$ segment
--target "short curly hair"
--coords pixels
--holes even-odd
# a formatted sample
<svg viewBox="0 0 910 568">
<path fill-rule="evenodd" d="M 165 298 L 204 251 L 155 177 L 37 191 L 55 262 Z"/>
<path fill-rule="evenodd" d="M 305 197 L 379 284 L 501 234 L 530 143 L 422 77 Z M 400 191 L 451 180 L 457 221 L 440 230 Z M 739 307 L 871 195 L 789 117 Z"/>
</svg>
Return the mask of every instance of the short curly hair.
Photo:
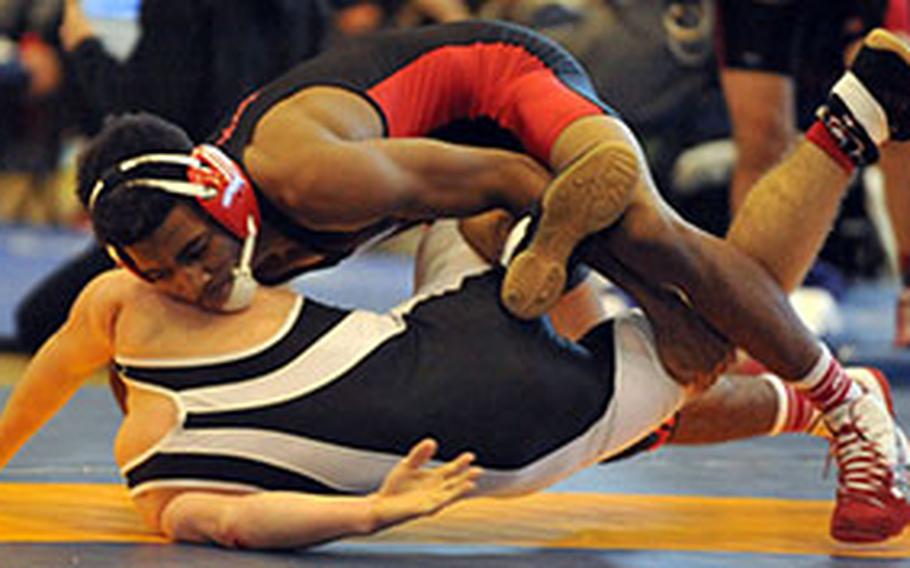
<svg viewBox="0 0 910 568">
<path fill-rule="evenodd" d="M 122 161 L 143 154 L 155 152 L 189 153 L 193 146 L 191 139 L 180 127 L 152 114 L 139 112 L 120 115 L 108 118 L 98 135 L 91 140 L 78 158 L 77 189 L 78 196 L 86 210 L 95 183 L 111 168 Z M 129 188 L 120 186 L 106 189 L 97 200 L 90 212 L 95 233 L 100 242 L 122 247 L 133 244 L 152 234 L 163 222 L 176 203 L 183 201 L 194 203 L 192 199 L 174 195 L 152 188 L 134 186 Z"/>
</svg>

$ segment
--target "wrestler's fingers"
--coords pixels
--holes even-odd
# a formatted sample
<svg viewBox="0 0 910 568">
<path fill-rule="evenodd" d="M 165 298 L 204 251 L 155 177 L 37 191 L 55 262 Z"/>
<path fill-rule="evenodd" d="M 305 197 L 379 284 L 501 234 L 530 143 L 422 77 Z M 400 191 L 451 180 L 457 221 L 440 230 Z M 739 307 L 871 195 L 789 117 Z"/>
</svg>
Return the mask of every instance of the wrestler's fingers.
<svg viewBox="0 0 910 568">
<path fill-rule="evenodd" d="M 477 486 L 476 482 L 471 480 L 464 480 L 458 484 L 453 488 L 452 492 L 455 497 L 463 496 L 475 490 L 476 490 Z"/>
<path fill-rule="evenodd" d="M 471 452 L 464 452 L 452 460 L 437 468 L 438 473 L 444 476 L 449 476 L 458 474 L 460 472 L 467 470 L 476 459 L 476 455 Z"/>
<path fill-rule="evenodd" d="M 483 468 L 477 467 L 476 466 L 470 468 L 464 472 L 464 474 L 459 476 L 459 484 L 469 484 L 475 487 L 477 481 L 481 476 L 484 472 Z"/>
<path fill-rule="evenodd" d="M 442 491 L 437 494 L 438 501 L 436 507 L 437 510 L 443 506 L 451 503 L 458 499 L 466 496 L 477 488 L 477 483 L 472 480 L 462 480 L 457 483 L 447 484 Z"/>
<path fill-rule="evenodd" d="M 408 454 L 402 461 L 402 465 L 410 469 L 419 469 L 428 463 L 438 449 L 438 443 L 430 437 L 422 440 L 412 447 Z"/>
<path fill-rule="evenodd" d="M 466 483 L 474 484 L 483 473 L 483 469 L 478 467 L 472 467 L 463 471 L 456 475 L 446 478 L 442 486 L 444 490 L 454 490 Z"/>
</svg>

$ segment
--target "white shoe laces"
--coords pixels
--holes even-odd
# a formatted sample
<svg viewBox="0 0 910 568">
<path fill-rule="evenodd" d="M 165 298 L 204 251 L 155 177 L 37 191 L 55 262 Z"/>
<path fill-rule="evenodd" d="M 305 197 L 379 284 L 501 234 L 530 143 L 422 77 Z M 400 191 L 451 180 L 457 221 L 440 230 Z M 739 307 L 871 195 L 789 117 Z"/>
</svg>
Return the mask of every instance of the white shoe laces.
<svg viewBox="0 0 910 568">
<path fill-rule="evenodd" d="M 883 491 L 889 491 L 893 477 L 893 473 L 885 457 L 877 448 L 877 444 L 867 439 L 859 429 L 852 425 L 848 425 L 841 429 L 833 441 L 829 455 L 829 465 L 832 454 L 837 461 L 839 470 L 838 475 L 840 490 L 849 493 L 859 493 L 874 496 Z"/>
<path fill-rule="evenodd" d="M 838 468 L 839 492 L 878 500 L 883 493 L 900 492 L 894 481 L 896 472 L 899 486 L 905 482 L 907 463 L 899 454 L 896 460 L 889 459 L 889 452 L 882 446 L 888 443 L 887 427 L 896 428 L 888 417 L 889 424 L 878 424 L 874 408 L 861 399 L 857 399 L 842 411 L 844 415 L 831 444 L 831 448 L 826 465 L 826 472 L 832 456 L 837 460 Z M 865 424 L 861 423 L 861 418 L 866 418 Z M 901 454 L 902 450 L 898 448 L 896 453 Z"/>
</svg>

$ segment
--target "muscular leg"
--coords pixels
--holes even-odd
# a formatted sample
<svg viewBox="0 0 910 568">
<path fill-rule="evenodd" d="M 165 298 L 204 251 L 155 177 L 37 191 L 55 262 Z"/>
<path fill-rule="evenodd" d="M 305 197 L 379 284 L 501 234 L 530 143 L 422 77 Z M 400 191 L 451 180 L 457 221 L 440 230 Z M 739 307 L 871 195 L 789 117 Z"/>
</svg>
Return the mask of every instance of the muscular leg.
<svg viewBox="0 0 910 568">
<path fill-rule="evenodd" d="M 778 416 L 780 401 L 778 393 L 768 381 L 760 380 L 748 376 L 724 375 L 706 393 L 689 403 L 680 410 L 677 426 L 668 442 L 675 444 L 709 444 L 767 435 L 772 431 Z"/>
<path fill-rule="evenodd" d="M 901 271 L 906 272 L 910 277 L 910 222 L 906 222 L 910 215 L 910 169 L 906 168 L 910 160 L 910 144 L 892 144 L 883 149 L 880 165 L 885 177 L 887 205 L 893 228 L 898 252 L 902 261 Z"/>
<path fill-rule="evenodd" d="M 771 436 L 790 433 L 802 433 L 830 438 L 832 434 L 811 404 L 799 390 L 787 385 L 774 376 L 764 374 L 760 377 L 730 374 L 722 376 L 708 391 L 688 403 L 680 410 L 676 426 L 668 442 L 681 445 L 718 443 L 762 436 Z M 848 374 L 887 406 L 893 414 L 890 385 L 884 375 L 876 369 L 863 367 L 846 368 Z"/>
<path fill-rule="evenodd" d="M 827 154 L 814 144 L 804 141 L 799 144 L 793 153 L 761 179 L 752 190 L 735 218 L 726 239 L 761 264 L 785 290 L 791 291 L 800 284 L 818 253 L 831 227 L 851 176 Z"/>
<path fill-rule="evenodd" d="M 684 221 L 662 201 L 649 175 L 642 173 L 634 190 L 631 203 L 617 226 L 599 235 L 606 250 L 626 267 L 657 285 L 679 290 L 698 312 L 721 333 L 742 346 L 776 373 L 795 380 L 807 373 L 819 357 L 820 349 L 816 339 L 806 330 L 773 280 L 756 262 L 737 251 L 732 246 L 697 229 Z M 589 149 L 592 141 L 617 141 L 625 144 L 637 154 L 641 172 L 646 172 L 645 159 L 632 134 L 620 121 L 607 117 L 588 117 L 571 124 L 557 141 L 552 154 L 553 165 L 558 169 Z M 596 269 L 601 253 L 585 259 Z"/>
<path fill-rule="evenodd" d="M 647 174 L 640 176 L 628 208 L 617 225 L 588 239 L 596 253 L 580 257 L 594 268 L 609 255 L 638 275 L 646 275 L 657 286 L 678 291 L 712 326 L 799 388 L 809 407 L 819 411 L 834 435 L 833 445 L 840 472 L 836 505 L 831 522 L 831 534 L 840 541 L 871 542 L 883 540 L 899 534 L 910 522 L 910 508 L 895 477 L 875 477 L 875 471 L 898 471 L 901 467 L 900 434 L 881 402 L 861 388 L 799 322 L 770 273 L 732 244 L 739 242 L 785 281 L 803 273 L 805 266 L 790 267 L 779 259 L 789 254 L 794 265 L 815 255 L 855 164 L 873 159 L 887 125 L 875 120 L 884 114 L 855 77 L 847 76 L 836 89 L 820 120 L 807 134 L 812 145 L 801 144 L 792 161 L 758 184 L 746 204 L 740 226 L 733 229 L 730 242 L 712 238 L 684 222 L 662 202 Z M 890 37 L 877 34 L 865 45 L 858 70 L 862 75 L 882 57 L 894 63 L 895 56 L 910 65 L 910 47 L 897 46 Z M 571 125 L 564 134 L 605 139 L 626 135 L 645 171 L 635 140 L 615 122 L 588 118 Z M 862 125 L 873 127 L 873 135 L 856 129 L 848 112 L 865 112 Z M 835 198 L 814 202 L 825 190 L 811 189 L 834 183 Z M 774 238 L 778 229 L 790 231 L 785 238 L 767 245 L 761 234 Z M 547 192 L 567 186 L 554 183 Z M 845 106 L 844 97 L 859 110 Z M 858 450 L 858 440 L 867 445 Z M 753 228 L 760 236 L 751 238 Z"/>
<path fill-rule="evenodd" d="M 900 347 L 910 347 L 910 222 L 906 222 L 910 215 L 910 170 L 905 166 L 910 160 L 910 144 L 891 144 L 883 150 L 880 164 L 885 180 L 885 192 L 888 211 L 897 248 L 899 277 L 902 288 L 897 301 L 894 343 Z"/>
</svg>

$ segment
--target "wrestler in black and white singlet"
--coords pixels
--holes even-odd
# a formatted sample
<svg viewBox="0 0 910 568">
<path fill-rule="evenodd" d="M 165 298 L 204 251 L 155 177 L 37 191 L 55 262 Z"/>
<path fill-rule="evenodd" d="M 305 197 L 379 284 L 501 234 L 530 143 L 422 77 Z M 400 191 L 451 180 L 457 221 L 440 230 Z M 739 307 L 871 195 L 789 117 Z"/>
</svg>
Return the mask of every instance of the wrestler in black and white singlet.
<svg viewBox="0 0 910 568">
<path fill-rule="evenodd" d="M 633 316 L 597 326 L 579 345 L 559 339 L 544 320 L 520 321 L 507 314 L 497 299 L 503 270 L 485 267 L 463 241 L 457 241 L 444 227 L 435 234 L 436 247 L 454 261 L 422 262 L 426 281 L 415 297 L 387 313 L 341 310 L 301 298 L 278 334 L 266 344 L 232 356 L 212 359 L 150 361 L 117 357 L 119 373 L 135 389 L 153 389 L 172 398 L 179 409 L 179 422 L 155 447 L 122 468 L 133 494 L 161 487 L 257 490 L 293 490 L 321 493 L 362 493 L 377 489 L 387 472 L 419 440 L 429 435 L 439 441 L 439 460 L 448 460 L 467 450 L 477 453 L 477 463 L 487 469 L 478 486 L 481 493 L 514 494 L 540 489 L 639 440 L 675 411 L 681 399 L 678 388 L 660 367 L 644 318 Z"/>
</svg>

